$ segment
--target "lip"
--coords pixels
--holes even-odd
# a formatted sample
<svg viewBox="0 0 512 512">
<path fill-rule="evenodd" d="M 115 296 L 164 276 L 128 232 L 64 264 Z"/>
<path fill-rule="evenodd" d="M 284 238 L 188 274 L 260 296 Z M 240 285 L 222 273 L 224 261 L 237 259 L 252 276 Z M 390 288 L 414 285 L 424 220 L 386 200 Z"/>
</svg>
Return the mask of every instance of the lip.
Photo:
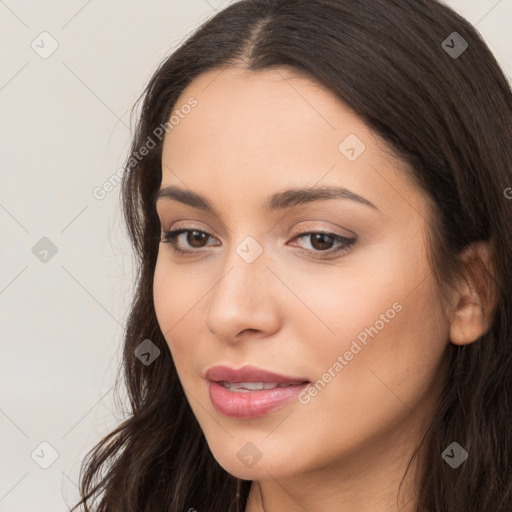
<svg viewBox="0 0 512 512">
<path fill-rule="evenodd" d="M 310 383 L 307 379 L 281 375 L 248 365 L 237 370 L 226 366 L 216 366 L 209 368 L 205 375 L 208 382 L 208 389 L 210 400 L 217 411 L 226 416 L 242 419 L 248 419 L 262 416 L 275 410 L 296 398 Z M 220 383 L 221 381 L 228 382 L 247 382 L 288 383 L 293 385 L 287 387 L 239 392 L 231 391 Z"/>
<path fill-rule="evenodd" d="M 278 383 L 286 383 L 299 384 L 309 380 L 305 378 L 286 376 L 264 370 L 250 365 L 246 365 L 238 369 L 234 369 L 227 366 L 214 366 L 208 369 L 205 374 L 205 378 L 210 381 L 215 382 L 225 381 L 226 382 L 255 382 Z"/>
</svg>

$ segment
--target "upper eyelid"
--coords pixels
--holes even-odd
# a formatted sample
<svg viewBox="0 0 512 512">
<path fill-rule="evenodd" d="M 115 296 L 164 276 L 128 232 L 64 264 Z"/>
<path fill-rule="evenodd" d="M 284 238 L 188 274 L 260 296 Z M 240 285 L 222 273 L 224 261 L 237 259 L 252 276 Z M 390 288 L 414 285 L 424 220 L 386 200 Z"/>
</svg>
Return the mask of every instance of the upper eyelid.
<svg viewBox="0 0 512 512">
<path fill-rule="evenodd" d="M 312 228 L 303 228 L 299 230 L 293 230 L 293 232 L 302 234 L 323 232 L 327 234 L 331 234 L 347 238 L 357 237 L 356 233 L 346 228 L 342 228 L 338 227 L 338 229 L 343 229 L 344 233 L 337 233 L 335 228 L 316 227 Z M 163 231 L 164 224 L 173 225 L 172 230 L 169 226 L 165 231 L 173 231 L 181 229 L 186 229 L 192 231 L 196 230 L 205 232 L 212 236 L 213 236 L 208 228 L 195 227 L 185 223 L 197 223 L 202 224 L 200 220 L 178 221 L 176 222 L 177 226 L 174 226 L 173 223 L 167 223 L 158 215 L 160 225 Z M 306 222 L 310 223 L 321 222 L 325 221 L 313 221 L 304 219 L 297 222 L 299 224 Z M 179 225 L 183 222 L 183 226 Z M 305 232 L 304 229 L 308 231 Z"/>
<path fill-rule="evenodd" d="M 327 234 L 331 234 L 348 238 L 352 235 L 350 234 L 344 234 L 338 233 L 329 228 L 320 228 L 308 228 L 296 229 L 292 230 L 292 234 L 295 236 L 298 234 L 323 233 Z M 166 232 L 183 230 L 188 231 L 198 231 L 203 232 L 215 238 L 217 238 L 206 228 L 201 227 L 186 225 L 181 226 L 179 225 L 171 227 L 173 228 L 163 229 L 163 222 L 161 225 L 162 231 Z"/>
<path fill-rule="evenodd" d="M 310 212 L 306 215 L 325 215 L 330 216 L 329 212 L 321 208 L 317 211 L 316 207 L 322 207 L 325 202 L 319 201 L 317 202 L 305 203 L 300 211 L 297 206 L 292 208 L 289 213 L 292 213 L 293 217 L 297 216 L 303 211 L 301 215 Z M 169 214 L 173 216 L 176 212 L 172 206 L 173 201 L 169 201 L 170 205 L 167 205 L 167 201 L 158 201 L 155 206 L 155 210 L 161 226 L 163 223 L 163 219 Z M 209 217 L 213 216 L 215 223 L 219 223 L 218 231 L 220 231 L 223 235 L 233 231 L 224 222 L 224 221 L 213 212 L 206 210 L 201 210 L 201 214 L 213 220 Z M 339 228 L 344 230 L 346 234 L 341 234 L 331 231 L 332 228 L 327 228 L 330 233 L 345 237 L 346 238 L 357 237 L 356 233 L 345 228 Z M 186 204 L 178 203 L 179 206 L 183 206 L 187 209 L 189 208 Z M 272 226 L 271 230 L 273 230 L 278 223 L 272 222 Z M 305 222 L 315 222 L 304 219 L 299 221 L 300 223 Z M 196 219 L 189 222 L 197 222 L 201 223 L 201 221 Z M 170 211 L 167 210 L 168 207 L 172 207 Z M 159 214 L 159 209 L 163 213 Z M 182 229 L 180 227 L 172 229 Z"/>
</svg>

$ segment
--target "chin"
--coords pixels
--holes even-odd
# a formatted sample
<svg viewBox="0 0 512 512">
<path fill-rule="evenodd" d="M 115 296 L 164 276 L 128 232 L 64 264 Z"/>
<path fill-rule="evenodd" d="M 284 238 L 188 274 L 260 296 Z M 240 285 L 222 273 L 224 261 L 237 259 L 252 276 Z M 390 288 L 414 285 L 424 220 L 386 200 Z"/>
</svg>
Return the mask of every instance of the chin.
<svg viewBox="0 0 512 512">
<path fill-rule="evenodd" d="M 225 446 L 221 449 L 221 453 L 212 450 L 212 454 L 220 466 L 234 477 L 246 480 L 265 480 L 271 477 L 280 478 L 291 476 L 297 468 L 293 468 L 293 462 L 296 462 L 295 457 L 288 463 L 273 450 L 266 450 L 268 455 L 262 453 L 253 445 L 249 442 L 245 441 L 241 443 L 234 443 L 233 451 L 226 451 Z M 286 467 L 286 471 L 282 470 Z"/>
</svg>

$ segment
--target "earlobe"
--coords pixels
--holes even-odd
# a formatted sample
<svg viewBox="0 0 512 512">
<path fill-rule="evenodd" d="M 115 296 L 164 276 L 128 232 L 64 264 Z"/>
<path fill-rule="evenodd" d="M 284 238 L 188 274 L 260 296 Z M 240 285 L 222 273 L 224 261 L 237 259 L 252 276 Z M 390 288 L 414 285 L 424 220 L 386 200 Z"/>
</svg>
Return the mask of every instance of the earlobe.
<svg viewBox="0 0 512 512">
<path fill-rule="evenodd" d="M 460 258 L 464 273 L 458 288 L 450 328 L 450 341 L 457 345 L 463 345 L 475 342 L 488 331 L 492 323 L 493 313 L 497 303 L 498 289 L 489 242 L 477 242 L 464 249 Z"/>
<path fill-rule="evenodd" d="M 459 306 L 455 312 L 450 328 L 450 341 L 457 345 L 464 345 L 474 342 L 482 336 L 487 330 L 485 323 L 485 316 L 482 307 L 475 303 L 466 303 L 465 305 Z"/>
</svg>

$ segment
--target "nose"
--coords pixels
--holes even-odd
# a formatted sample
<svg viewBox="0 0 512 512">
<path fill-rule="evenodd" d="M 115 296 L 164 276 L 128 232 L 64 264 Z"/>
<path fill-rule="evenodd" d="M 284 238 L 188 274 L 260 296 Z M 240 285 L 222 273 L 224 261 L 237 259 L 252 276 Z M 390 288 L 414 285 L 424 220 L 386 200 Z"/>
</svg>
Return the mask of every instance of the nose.
<svg viewBox="0 0 512 512">
<path fill-rule="evenodd" d="M 232 255 L 223 268 L 223 273 L 208 295 L 208 301 L 205 322 L 206 327 L 218 338 L 227 343 L 236 343 L 249 336 L 260 338 L 266 337 L 279 330 L 280 314 L 280 309 L 275 297 L 282 295 L 276 288 L 280 283 L 273 273 L 267 266 L 267 261 L 263 253 L 255 262 L 247 263 L 234 250 Z"/>
</svg>

